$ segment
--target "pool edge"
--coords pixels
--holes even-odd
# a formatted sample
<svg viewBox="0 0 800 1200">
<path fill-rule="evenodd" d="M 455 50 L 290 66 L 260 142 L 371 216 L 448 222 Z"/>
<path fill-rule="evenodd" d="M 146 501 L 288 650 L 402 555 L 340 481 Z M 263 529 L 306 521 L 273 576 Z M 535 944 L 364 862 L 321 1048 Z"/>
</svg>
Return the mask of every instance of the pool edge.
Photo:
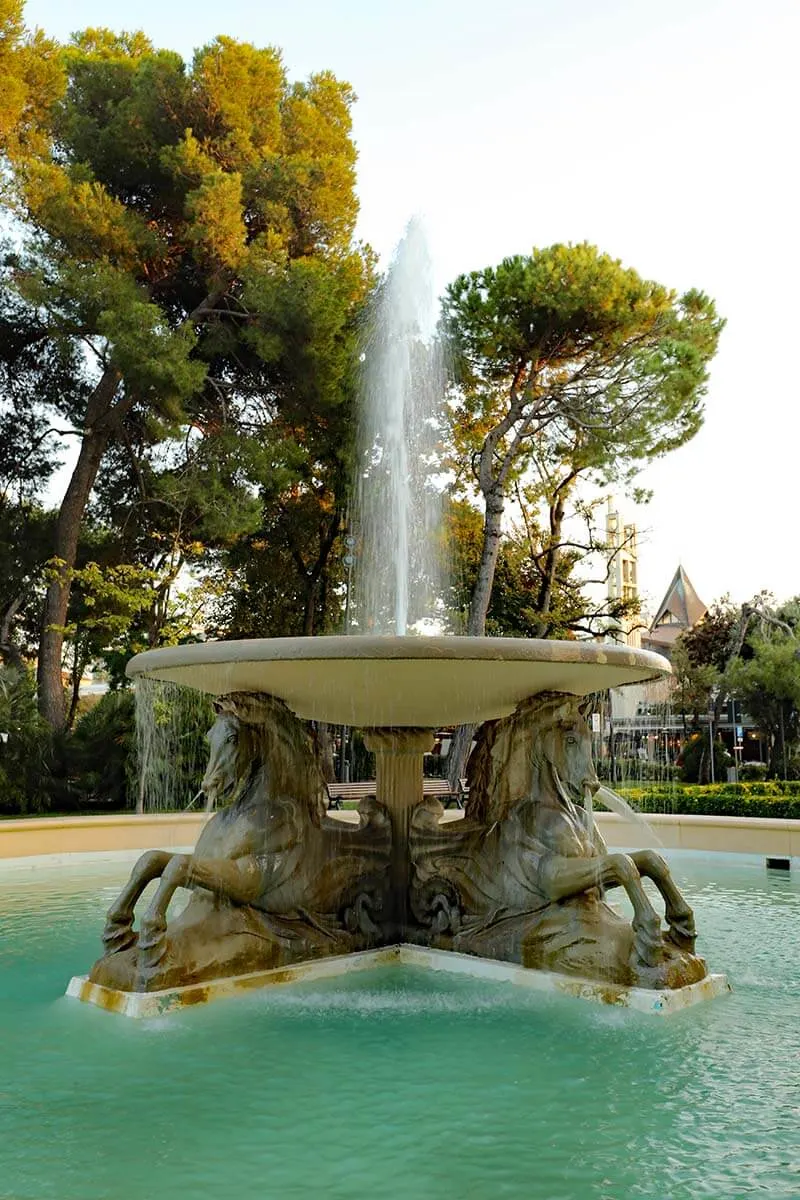
<svg viewBox="0 0 800 1200">
<path fill-rule="evenodd" d="M 661 1016 L 667 1015 L 730 993 L 731 988 L 726 975 L 714 972 L 697 982 L 678 989 L 647 989 L 609 984 L 448 951 L 439 951 L 404 943 L 394 946 L 342 956 L 335 956 L 305 963 L 148 993 L 119 991 L 91 982 L 87 976 L 74 976 L 65 991 L 69 997 L 130 1018 L 142 1019 L 272 986 L 330 978 L 387 965 L 408 965 L 495 982 L 507 982 L 530 989 Z"/>
</svg>

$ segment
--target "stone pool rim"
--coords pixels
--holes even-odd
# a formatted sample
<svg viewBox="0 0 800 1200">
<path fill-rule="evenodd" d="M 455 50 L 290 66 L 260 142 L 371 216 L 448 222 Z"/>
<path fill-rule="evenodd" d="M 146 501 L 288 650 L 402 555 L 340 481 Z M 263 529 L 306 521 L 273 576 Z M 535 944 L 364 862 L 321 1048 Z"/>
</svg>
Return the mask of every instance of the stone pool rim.
<svg viewBox="0 0 800 1200">
<path fill-rule="evenodd" d="M 120 813 L 63 817 L 43 816 L 0 820 L 0 863 L 33 867 L 38 859 L 68 858 L 77 854 L 96 854 L 142 851 L 153 848 L 173 850 L 193 845 L 208 817 L 206 813 Z M 720 816 L 694 816 L 667 813 L 644 814 L 655 836 L 649 840 L 645 828 L 611 813 L 596 813 L 595 818 L 607 843 L 616 847 L 641 846 L 650 841 L 652 846 L 673 849 L 800 858 L 800 819 Z M 329 814 L 338 819 L 349 819 L 346 811 Z M 462 813 L 448 812 L 449 819 L 459 819 Z"/>
</svg>

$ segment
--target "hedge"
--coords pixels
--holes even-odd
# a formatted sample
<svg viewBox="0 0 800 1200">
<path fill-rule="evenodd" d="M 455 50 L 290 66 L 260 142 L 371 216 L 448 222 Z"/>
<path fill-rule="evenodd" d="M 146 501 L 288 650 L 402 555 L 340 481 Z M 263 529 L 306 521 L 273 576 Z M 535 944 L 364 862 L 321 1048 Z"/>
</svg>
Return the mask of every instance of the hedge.
<svg viewBox="0 0 800 1200">
<path fill-rule="evenodd" d="M 748 783 L 723 783 L 711 785 L 689 785 L 673 784 L 649 787 L 619 787 L 616 791 L 640 812 L 706 816 L 735 816 L 761 818 L 779 818 L 800 820 L 800 781 L 763 781 Z"/>
</svg>

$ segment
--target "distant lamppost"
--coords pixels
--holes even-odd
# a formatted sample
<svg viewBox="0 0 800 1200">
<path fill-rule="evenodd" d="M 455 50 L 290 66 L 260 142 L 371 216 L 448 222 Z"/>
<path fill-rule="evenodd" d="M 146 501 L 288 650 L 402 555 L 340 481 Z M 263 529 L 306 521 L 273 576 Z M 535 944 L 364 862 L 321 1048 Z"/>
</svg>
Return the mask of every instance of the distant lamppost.
<svg viewBox="0 0 800 1200">
<path fill-rule="evenodd" d="M 718 687 L 712 687 L 709 694 L 709 741 L 710 763 L 710 782 L 713 786 L 715 782 L 714 747 L 714 718 L 715 706 L 720 690 Z"/>
</svg>

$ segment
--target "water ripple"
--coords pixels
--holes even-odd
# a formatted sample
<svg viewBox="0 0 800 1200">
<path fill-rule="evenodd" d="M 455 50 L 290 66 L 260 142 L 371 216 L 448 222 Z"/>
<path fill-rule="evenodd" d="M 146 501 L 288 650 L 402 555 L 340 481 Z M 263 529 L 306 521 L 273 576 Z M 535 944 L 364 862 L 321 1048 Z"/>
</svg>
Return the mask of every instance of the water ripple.
<svg viewBox="0 0 800 1200">
<path fill-rule="evenodd" d="M 4 1035 L 0 1067 L 0 1195 L 22 1200 L 94 1200 L 123 1194 L 127 1200 L 173 1196 L 345 1200 L 436 1200 L 540 1197 L 544 1200 L 681 1200 L 800 1196 L 800 955 L 800 888 L 795 881 L 769 879 L 757 860 L 676 855 L 673 868 L 695 909 L 710 966 L 731 973 L 733 996 L 665 1019 L 400 967 L 265 992 L 159 1019 L 131 1023 L 61 998 L 68 975 L 85 969 L 98 952 L 103 913 L 121 882 L 125 868 L 64 870 L 0 879 L 0 1014 Z"/>
</svg>

